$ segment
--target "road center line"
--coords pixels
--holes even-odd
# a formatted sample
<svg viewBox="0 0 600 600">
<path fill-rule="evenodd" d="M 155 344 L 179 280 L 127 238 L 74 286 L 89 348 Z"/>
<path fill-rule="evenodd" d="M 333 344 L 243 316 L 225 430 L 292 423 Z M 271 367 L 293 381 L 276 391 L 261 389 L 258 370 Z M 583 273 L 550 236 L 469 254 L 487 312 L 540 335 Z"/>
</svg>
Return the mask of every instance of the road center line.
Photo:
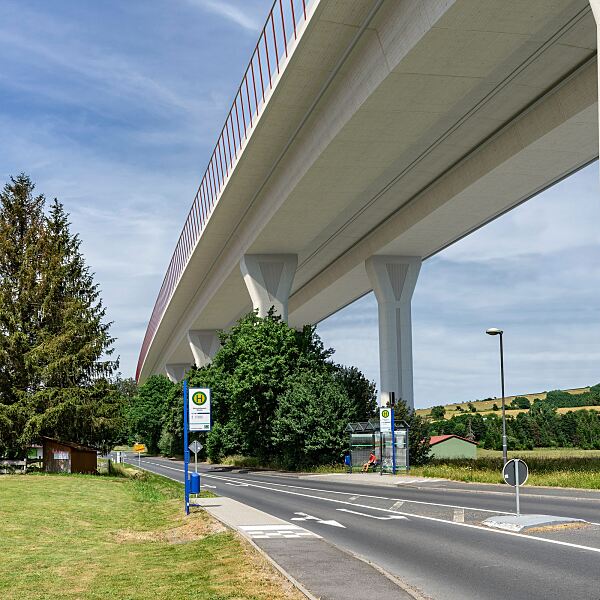
<svg viewBox="0 0 600 600">
<path fill-rule="evenodd" d="M 352 492 L 333 491 L 296 485 L 274 483 L 258 480 L 254 480 L 244 479 L 236 477 L 235 481 L 243 481 L 247 483 L 252 482 L 289 488 L 302 490 L 313 491 L 329 494 L 333 494 L 351 496 L 355 496 L 363 498 L 388 500 L 394 502 L 398 501 L 423 505 L 434 506 L 446 508 L 457 508 L 494 514 L 515 514 L 515 512 L 471 507 L 460 505 L 455 505 L 414 500 L 403 498 L 394 498 L 364 494 L 358 495 Z M 203 474 L 207 477 L 216 477 L 211 474 Z"/>
<path fill-rule="evenodd" d="M 328 498 L 287 490 L 283 490 L 266 486 L 257 485 L 256 483 L 249 483 L 247 487 L 252 487 L 285 494 L 292 495 L 356 507 L 364 508 L 376 511 L 384 512 L 390 514 L 400 514 L 414 519 L 418 519 L 441 523 L 449 526 L 464 527 L 477 530 L 481 532 L 500 535 L 507 535 L 530 541 L 539 542 L 571 548 L 588 551 L 600 554 L 600 548 L 596 548 L 562 541 L 549 539 L 537 536 L 525 535 L 513 532 L 496 529 L 486 528 L 472 524 L 450 521 L 442 519 L 409 513 L 394 511 L 388 509 L 366 505 L 354 503 L 337 499 Z M 208 477 L 221 480 L 227 480 L 229 478 L 212 475 L 204 475 Z"/>
</svg>

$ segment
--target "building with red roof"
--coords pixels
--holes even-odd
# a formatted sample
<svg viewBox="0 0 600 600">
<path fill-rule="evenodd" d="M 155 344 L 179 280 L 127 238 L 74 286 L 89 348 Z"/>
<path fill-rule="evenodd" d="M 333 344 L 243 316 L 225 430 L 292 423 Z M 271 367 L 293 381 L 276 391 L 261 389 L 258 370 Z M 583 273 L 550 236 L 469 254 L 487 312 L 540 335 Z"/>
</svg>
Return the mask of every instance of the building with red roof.
<svg viewBox="0 0 600 600">
<path fill-rule="evenodd" d="M 477 456 L 477 444 L 471 440 L 453 434 L 433 436 L 430 439 L 430 456 L 433 458 L 470 458 L 475 459 Z"/>
</svg>

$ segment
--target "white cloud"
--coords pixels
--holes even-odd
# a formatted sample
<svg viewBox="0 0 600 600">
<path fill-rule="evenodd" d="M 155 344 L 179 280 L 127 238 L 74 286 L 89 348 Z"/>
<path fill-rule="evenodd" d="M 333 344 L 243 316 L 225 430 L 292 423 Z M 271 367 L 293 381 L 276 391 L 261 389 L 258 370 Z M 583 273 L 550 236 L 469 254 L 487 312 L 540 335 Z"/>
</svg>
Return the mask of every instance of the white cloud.
<svg viewBox="0 0 600 600">
<path fill-rule="evenodd" d="M 261 28 L 261 23 L 255 10 L 254 14 L 250 14 L 243 10 L 238 6 L 230 4 L 222 0 L 189 0 L 192 4 L 197 5 L 210 12 L 218 15 L 224 18 L 246 30 L 254 32 L 258 32 Z"/>
</svg>

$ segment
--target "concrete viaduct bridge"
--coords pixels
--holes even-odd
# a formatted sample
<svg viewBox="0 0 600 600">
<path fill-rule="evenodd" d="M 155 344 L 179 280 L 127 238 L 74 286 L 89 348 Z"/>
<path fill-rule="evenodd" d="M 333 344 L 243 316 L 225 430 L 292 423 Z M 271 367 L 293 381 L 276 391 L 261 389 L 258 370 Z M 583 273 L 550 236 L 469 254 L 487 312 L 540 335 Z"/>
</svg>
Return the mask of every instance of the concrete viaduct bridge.
<svg viewBox="0 0 600 600">
<path fill-rule="evenodd" d="M 179 381 L 190 364 L 206 365 L 218 347 L 216 333 L 253 308 L 263 314 L 273 305 L 292 326 L 319 322 L 373 289 L 378 300 L 381 387 L 413 404 L 411 301 L 422 261 L 599 157 L 598 150 L 597 19 L 600 23 L 600 0 L 275 0 L 191 207 L 158 296 L 141 350 L 137 372 L 139 382 L 160 371 Z"/>
</svg>

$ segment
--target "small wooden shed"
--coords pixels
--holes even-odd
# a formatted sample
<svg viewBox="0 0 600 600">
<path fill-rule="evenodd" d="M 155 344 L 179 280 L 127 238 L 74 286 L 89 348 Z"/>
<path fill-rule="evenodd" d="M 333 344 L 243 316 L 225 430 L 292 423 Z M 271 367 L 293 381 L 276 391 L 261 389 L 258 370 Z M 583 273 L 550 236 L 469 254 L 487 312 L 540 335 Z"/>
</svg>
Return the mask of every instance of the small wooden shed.
<svg viewBox="0 0 600 600">
<path fill-rule="evenodd" d="M 97 450 L 93 448 L 70 442 L 65 442 L 46 437 L 41 438 L 43 449 L 43 469 L 45 472 L 62 473 L 97 473 Z"/>
<path fill-rule="evenodd" d="M 456 435 L 440 435 L 430 437 L 430 456 L 433 458 L 476 458 L 477 446 L 475 442 Z"/>
</svg>

